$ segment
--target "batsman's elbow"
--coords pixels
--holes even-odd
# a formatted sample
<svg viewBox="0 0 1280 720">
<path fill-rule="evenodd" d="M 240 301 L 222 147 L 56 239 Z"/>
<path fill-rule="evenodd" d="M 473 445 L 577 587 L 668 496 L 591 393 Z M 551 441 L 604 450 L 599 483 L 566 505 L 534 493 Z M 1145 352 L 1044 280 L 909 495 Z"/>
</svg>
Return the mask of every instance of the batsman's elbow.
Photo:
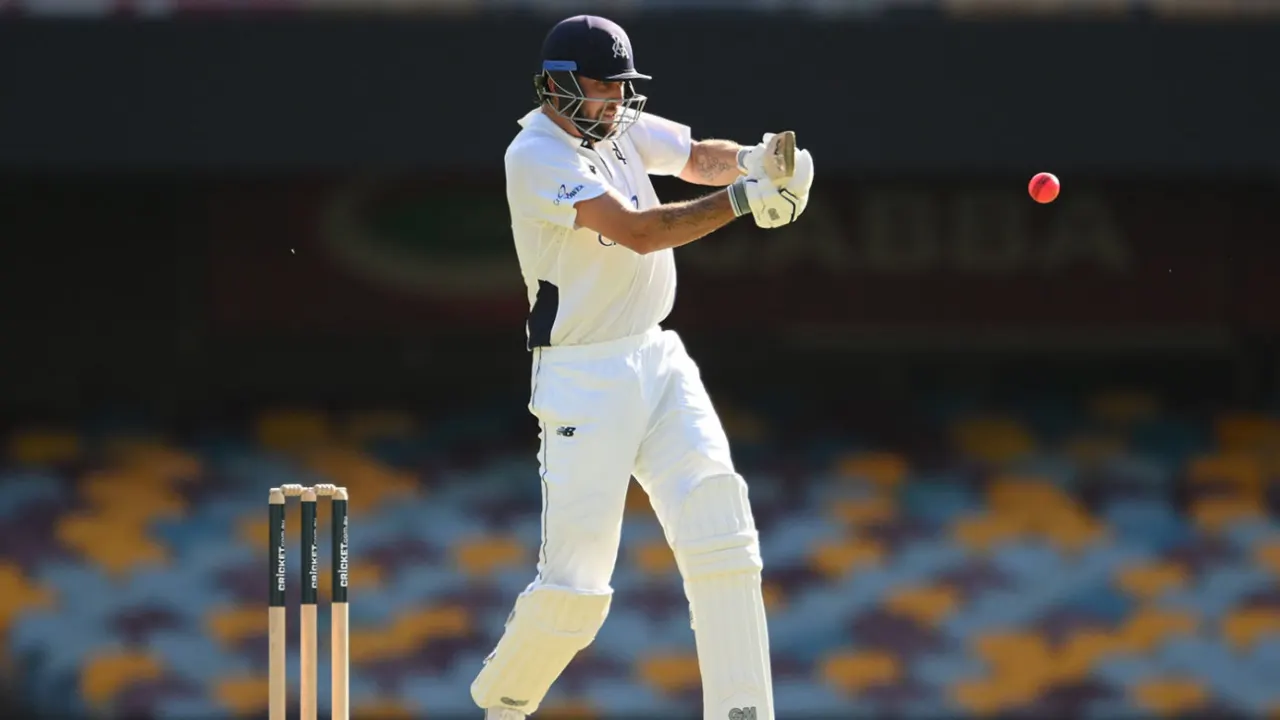
<svg viewBox="0 0 1280 720">
<path fill-rule="evenodd" d="M 578 224 L 597 233 L 603 241 L 630 249 L 640 254 L 646 254 L 654 249 L 645 228 L 645 216 L 633 208 L 615 192 L 610 192 L 595 198 L 580 202 L 576 206 Z"/>
<path fill-rule="evenodd" d="M 646 255 L 659 249 L 647 236 L 639 234 L 632 233 L 626 234 L 622 237 L 614 240 L 618 245 L 626 248 L 639 255 Z"/>
<path fill-rule="evenodd" d="M 651 234 L 638 222 L 627 222 L 619 224 L 608 232 L 596 230 L 602 243 L 607 246 L 617 246 L 625 248 L 640 255 L 644 255 L 659 249 L 653 241 Z"/>
</svg>

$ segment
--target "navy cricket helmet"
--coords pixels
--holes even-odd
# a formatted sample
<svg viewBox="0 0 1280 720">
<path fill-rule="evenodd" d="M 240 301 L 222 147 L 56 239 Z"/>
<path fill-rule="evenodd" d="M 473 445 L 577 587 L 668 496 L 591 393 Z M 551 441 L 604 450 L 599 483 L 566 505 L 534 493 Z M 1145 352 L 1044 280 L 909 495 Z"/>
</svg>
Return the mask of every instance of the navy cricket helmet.
<svg viewBox="0 0 1280 720">
<path fill-rule="evenodd" d="M 538 104 L 546 102 L 558 113 L 570 121 L 588 140 L 597 141 L 619 137 L 638 119 L 648 98 L 636 92 L 632 81 L 652 79 L 636 70 L 631 43 L 625 31 L 617 24 L 605 18 L 589 15 L 579 15 L 560 21 L 549 31 L 543 43 L 541 68 L 534 78 Z M 623 84 L 622 98 L 589 98 L 579 83 L 579 76 L 599 81 L 617 81 Z M 598 101 L 617 106 L 612 122 L 603 119 L 586 117 L 582 114 L 584 101 Z"/>
</svg>

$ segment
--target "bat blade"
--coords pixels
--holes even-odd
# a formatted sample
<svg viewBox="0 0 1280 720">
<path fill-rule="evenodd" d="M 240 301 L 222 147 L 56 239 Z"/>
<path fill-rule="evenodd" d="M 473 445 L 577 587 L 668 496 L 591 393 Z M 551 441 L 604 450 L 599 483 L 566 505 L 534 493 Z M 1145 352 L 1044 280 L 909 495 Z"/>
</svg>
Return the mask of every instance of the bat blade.
<svg viewBox="0 0 1280 720">
<path fill-rule="evenodd" d="M 765 165 L 766 174 L 777 184 L 787 181 L 793 176 L 795 168 L 795 156 L 796 140 L 794 131 L 785 131 L 774 136 L 769 142 L 767 159 Z"/>
</svg>

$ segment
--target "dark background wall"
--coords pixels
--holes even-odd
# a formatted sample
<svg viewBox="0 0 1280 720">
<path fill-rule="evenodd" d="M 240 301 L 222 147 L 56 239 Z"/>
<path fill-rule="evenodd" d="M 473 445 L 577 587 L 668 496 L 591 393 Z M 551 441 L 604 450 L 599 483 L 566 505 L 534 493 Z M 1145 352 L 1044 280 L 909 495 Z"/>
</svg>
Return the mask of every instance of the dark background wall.
<svg viewBox="0 0 1280 720">
<path fill-rule="evenodd" d="M 1141 20 L 944 22 L 928 15 L 866 21 L 799 15 L 761 23 L 755 15 L 684 13 L 676 15 L 622 13 L 641 63 L 653 77 L 651 110 L 681 118 L 703 133 L 751 140 L 765 128 L 787 126 L 801 132 L 827 172 L 1025 172 L 1031 167 L 1051 166 L 1062 172 L 1269 172 L 1280 162 L 1280 143 L 1270 131 L 1280 120 L 1280 100 L 1268 88 L 1272 68 L 1280 66 L 1280 30 L 1274 24 Z M 243 169 L 266 170 L 385 168 L 488 173 L 498 168 L 499 149 L 531 99 L 530 78 L 550 15 L 487 15 L 245 19 L 213 18 L 183 22 L 6 23 L 0 30 L 6 112 L 0 120 L 0 164 L 13 169 Z M 758 96 L 762 84 L 774 90 L 768 99 Z"/>
<path fill-rule="evenodd" d="M 194 393 L 338 392 L 328 377 L 399 392 L 426 391 L 452 362 L 521 384 L 524 298 L 506 231 L 498 160 L 529 100 L 529 78 L 548 16 L 506 14 L 376 16 L 210 16 L 164 22 L 123 18 L 60 22 L 14 18 L 0 25 L 0 224 L 5 315 L 7 397 L 30 411 L 92 397 L 167 397 L 175 407 Z M 770 128 L 793 127 L 818 161 L 817 197 L 803 224 L 769 236 L 744 224 L 680 252 L 682 287 L 674 322 L 726 367 L 789 357 L 803 347 L 846 363 L 849 349 L 921 356 L 959 348 L 1020 357 L 1027 352 L 1225 352 L 1242 368 L 1270 367 L 1265 353 L 1280 330 L 1274 276 L 1280 107 L 1270 68 L 1280 67 L 1280 25 L 1256 21 L 1180 22 L 1145 16 L 1116 19 L 950 21 L 919 11 L 866 20 L 798 14 L 769 22 L 733 14 L 622 15 L 652 81 L 650 110 L 690 123 L 699 135 L 751 141 Z M 1035 206 L 1024 194 L 1025 181 L 1040 169 L 1059 173 L 1065 193 L 1053 206 Z M 1269 374 L 1253 370 L 1237 379 L 1254 393 Z M 666 198 L 691 192 L 677 183 L 660 184 Z"/>
</svg>

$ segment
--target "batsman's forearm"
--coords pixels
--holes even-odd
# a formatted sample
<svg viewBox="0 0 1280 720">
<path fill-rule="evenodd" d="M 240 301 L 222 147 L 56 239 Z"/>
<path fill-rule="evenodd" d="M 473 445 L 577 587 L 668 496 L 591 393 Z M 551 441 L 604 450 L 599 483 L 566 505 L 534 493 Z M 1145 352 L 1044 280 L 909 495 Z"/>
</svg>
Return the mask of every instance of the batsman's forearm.
<svg viewBox="0 0 1280 720">
<path fill-rule="evenodd" d="M 694 200 L 667 204 L 637 213 L 637 219 L 634 225 L 632 242 L 627 244 L 638 252 L 644 253 L 679 247 L 701 238 L 733 221 L 738 215 L 730 198 L 731 189 L 725 189 Z"/>
<path fill-rule="evenodd" d="M 690 154 L 690 158 L 681 177 L 688 182 L 704 185 L 721 187 L 729 185 L 742 174 L 738 164 L 738 155 L 742 147 L 733 141 L 716 139 L 698 141 L 693 144 Z"/>
</svg>

